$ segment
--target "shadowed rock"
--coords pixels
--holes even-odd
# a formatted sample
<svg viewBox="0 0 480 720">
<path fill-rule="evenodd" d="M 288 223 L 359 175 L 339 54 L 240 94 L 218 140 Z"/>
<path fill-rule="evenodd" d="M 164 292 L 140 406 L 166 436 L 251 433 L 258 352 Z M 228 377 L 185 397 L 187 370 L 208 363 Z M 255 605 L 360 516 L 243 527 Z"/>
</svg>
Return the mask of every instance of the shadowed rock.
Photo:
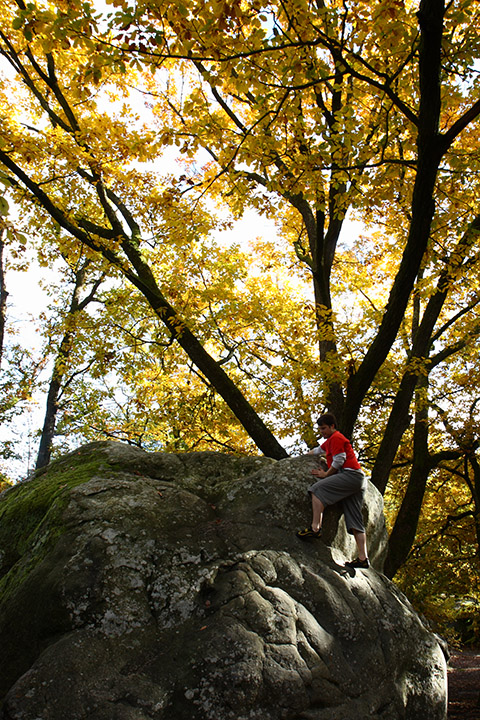
<svg viewBox="0 0 480 720">
<path fill-rule="evenodd" d="M 0 715 L 5 720 L 301 720 L 401 720 L 444 720 L 446 709 L 446 669 L 441 649 L 400 592 L 380 573 L 386 545 L 381 496 L 370 486 L 366 518 L 374 569 L 357 572 L 343 568 L 345 557 L 355 555 L 355 546 L 336 510 L 326 512 L 324 540 L 304 544 L 295 537 L 295 530 L 310 522 L 310 504 L 305 491 L 317 461 L 310 457 L 277 461 L 254 457 L 236 457 L 217 453 L 149 454 L 120 443 L 92 443 L 52 464 L 46 471 L 0 495 L 0 580 L 1 695 L 5 697 Z"/>
</svg>

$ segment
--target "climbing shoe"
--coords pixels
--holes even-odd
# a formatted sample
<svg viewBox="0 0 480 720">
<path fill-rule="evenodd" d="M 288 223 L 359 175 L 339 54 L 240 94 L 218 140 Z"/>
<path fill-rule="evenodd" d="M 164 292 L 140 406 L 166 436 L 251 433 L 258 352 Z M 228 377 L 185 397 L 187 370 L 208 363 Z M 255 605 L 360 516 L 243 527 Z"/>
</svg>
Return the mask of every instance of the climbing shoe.
<svg viewBox="0 0 480 720">
<path fill-rule="evenodd" d="M 367 558 L 361 561 L 358 557 L 356 560 L 350 561 L 345 562 L 345 566 L 356 569 L 356 568 L 361 569 L 368 569 L 370 566 L 369 559 Z"/>
<path fill-rule="evenodd" d="M 313 528 L 309 527 L 304 529 L 297 532 L 296 534 L 299 539 L 304 540 L 309 540 L 313 539 L 320 538 L 322 534 L 322 527 L 317 531 L 311 530 Z"/>
</svg>

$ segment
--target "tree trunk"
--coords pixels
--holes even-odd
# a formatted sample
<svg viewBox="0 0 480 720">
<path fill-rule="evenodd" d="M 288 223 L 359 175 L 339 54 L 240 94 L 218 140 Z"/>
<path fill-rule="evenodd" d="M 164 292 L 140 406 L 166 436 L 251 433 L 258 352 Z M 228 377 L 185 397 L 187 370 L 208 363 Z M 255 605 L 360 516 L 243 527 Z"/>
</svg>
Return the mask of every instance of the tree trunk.
<svg viewBox="0 0 480 720">
<path fill-rule="evenodd" d="M 4 249 L 5 244 L 3 238 L 4 229 L 0 229 L 0 367 L 3 359 L 4 342 L 6 318 L 6 308 L 8 293 L 6 290 L 5 278 Z"/>
<path fill-rule="evenodd" d="M 371 481 L 383 495 L 387 486 L 391 469 L 403 435 L 411 421 L 410 404 L 418 379 L 416 375 L 408 373 L 403 377 L 390 412 L 389 417 L 375 460 L 370 477 Z"/>
<path fill-rule="evenodd" d="M 409 407 L 419 375 L 407 371 L 403 377 L 392 407 L 387 424 L 371 474 L 371 481 L 383 495 L 386 488 L 390 471 L 402 437 L 410 422 Z M 446 267 L 438 279 L 436 291 L 429 300 L 420 323 L 418 319 L 420 307 L 415 314 L 417 320 L 414 324 L 411 359 L 423 359 L 427 362 L 433 338 L 435 326 L 448 295 L 449 289 L 454 281 L 452 273 L 458 266 L 458 258 L 462 258 L 466 247 L 470 245 L 472 233 L 478 233 L 479 218 L 476 217 L 458 243 L 455 252 L 451 254 L 457 261 L 452 264 L 452 268 Z M 425 364 L 424 372 L 428 372 L 428 368 Z"/>
<path fill-rule="evenodd" d="M 94 298 L 95 288 L 83 302 L 79 299 L 85 284 L 87 263 L 75 274 L 75 284 L 73 290 L 67 318 L 67 330 L 63 337 L 58 350 L 48 391 L 45 415 L 36 463 L 36 469 L 46 466 L 50 461 L 53 439 L 55 435 L 55 430 L 59 406 L 59 399 L 71 352 L 74 335 L 75 315 L 82 310 Z"/>
<path fill-rule="evenodd" d="M 477 544 L 476 549 L 477 563 L 480 563 L 480 465 L 475 455 L 474 449 L 466 453 L 472 467 L 473 473 L 473 483 L 469 483 L 471 488 L 474 507 L 474 525 Z"/>
<path fill-rule="evenodd" d="M 403 435 L 410 422 L 410 405 L 419 377 L 418 372 L 411 372 L 407 370 L 404 375 L 392 406 L 387 424 L 371 474 L 371 481 L 383 495 L 385 491 L 391 468 Z M 441 274 L 435 294 L 430 298 L 421 321 L 416 330 L 412 348 L 411 360 L 424 360 L 423 372 L 428 373 L 429 369 L 427 364 L 434 328 L 448 294 L 448 270 Z"/>
<path fill-rule="evenodd" d="M 431 469 L 431 465 L 428 447 L 428 405 L 422 395 L 422 391 L 427 392 L 428 386 L 428 378 L 422 376 L 418 384 L 418 399 L 419 407 L 417 411 L 414 432 L 413 462 L 406 492 L 389 539 L 388 552 L 384 567 L 386 576 L 392 578 L 407 558 L 413 544 L 415 537 L 429 473 Z"/>
<path fill-rule="evenodd" d="M 441 102 L 440 84 L 441 48 L 443 30 L 444 0 L 422 0 L 418 14 L 421 31 L 421 41 L 419 53 L 419 75 L 420 97 L 417 140 L 418 153 L 417 168 L 412 200 L 412 215 L 409 233 L 401 261 L 378 332 L 356 373 L 349 378 L 342 427 L 345 434 L 351 434 L 364 398 L 378 371 L 385 360 L 396 337 L 405 313 L 428 243 L 434 212 L 434 191 L 439 164 L 445 148 L 438 132 Z"/>
<path fill-rule="evenodd" d="M 58 411 L 58 400 L 61 387 L 62 374 L 58 371 L 58 367 L 56 363 L 49 386 L 47 398 L 46 409 L 37 458 L 36 463 L 36 469 L 44 467 L 50 462 L 53 438 L 54 439 L 56 422 Z"/>
</svg>

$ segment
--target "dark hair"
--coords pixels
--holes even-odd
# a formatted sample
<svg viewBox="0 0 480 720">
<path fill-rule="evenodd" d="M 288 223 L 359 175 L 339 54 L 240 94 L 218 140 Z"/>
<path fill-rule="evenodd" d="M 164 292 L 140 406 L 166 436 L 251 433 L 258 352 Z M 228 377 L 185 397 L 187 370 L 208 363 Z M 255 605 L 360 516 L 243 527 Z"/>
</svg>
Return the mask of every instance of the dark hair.
<svg viewBox="0 0 480 720">
<path fill-rule="evenodd" d="M 319 426 L 322 425 L 335 426 L 333 427 L 337 428 L 337 422 L 335 416 L 331 413 L 325 413 L 318 418 L 317 423 Z"/>
</svg>

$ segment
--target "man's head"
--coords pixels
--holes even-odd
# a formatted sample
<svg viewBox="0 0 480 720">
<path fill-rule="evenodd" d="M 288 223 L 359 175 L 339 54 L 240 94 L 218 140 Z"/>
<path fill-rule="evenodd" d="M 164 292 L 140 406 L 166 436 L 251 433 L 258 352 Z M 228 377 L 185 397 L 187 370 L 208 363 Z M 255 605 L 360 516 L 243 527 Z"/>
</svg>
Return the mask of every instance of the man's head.
<svg viewBox="0 0 480 720">
<path fill-rule="evenodd" d="M 335 416 L 331 413 L 324 413 L 317 421 L 317 422 L 321 436 L 325 439 L 327 439 L 337 430 L 337 425 Z"/>
<path fill-rule="evenodd" d="M 324 414 L 318 418 L 317 422 L 318 426 L 324 425 L 331 426 L 335 427 L 336 430 L 337 426 L 337 422 L 335 416 L 331 413 L 326 413 Z"/>
</svg>

